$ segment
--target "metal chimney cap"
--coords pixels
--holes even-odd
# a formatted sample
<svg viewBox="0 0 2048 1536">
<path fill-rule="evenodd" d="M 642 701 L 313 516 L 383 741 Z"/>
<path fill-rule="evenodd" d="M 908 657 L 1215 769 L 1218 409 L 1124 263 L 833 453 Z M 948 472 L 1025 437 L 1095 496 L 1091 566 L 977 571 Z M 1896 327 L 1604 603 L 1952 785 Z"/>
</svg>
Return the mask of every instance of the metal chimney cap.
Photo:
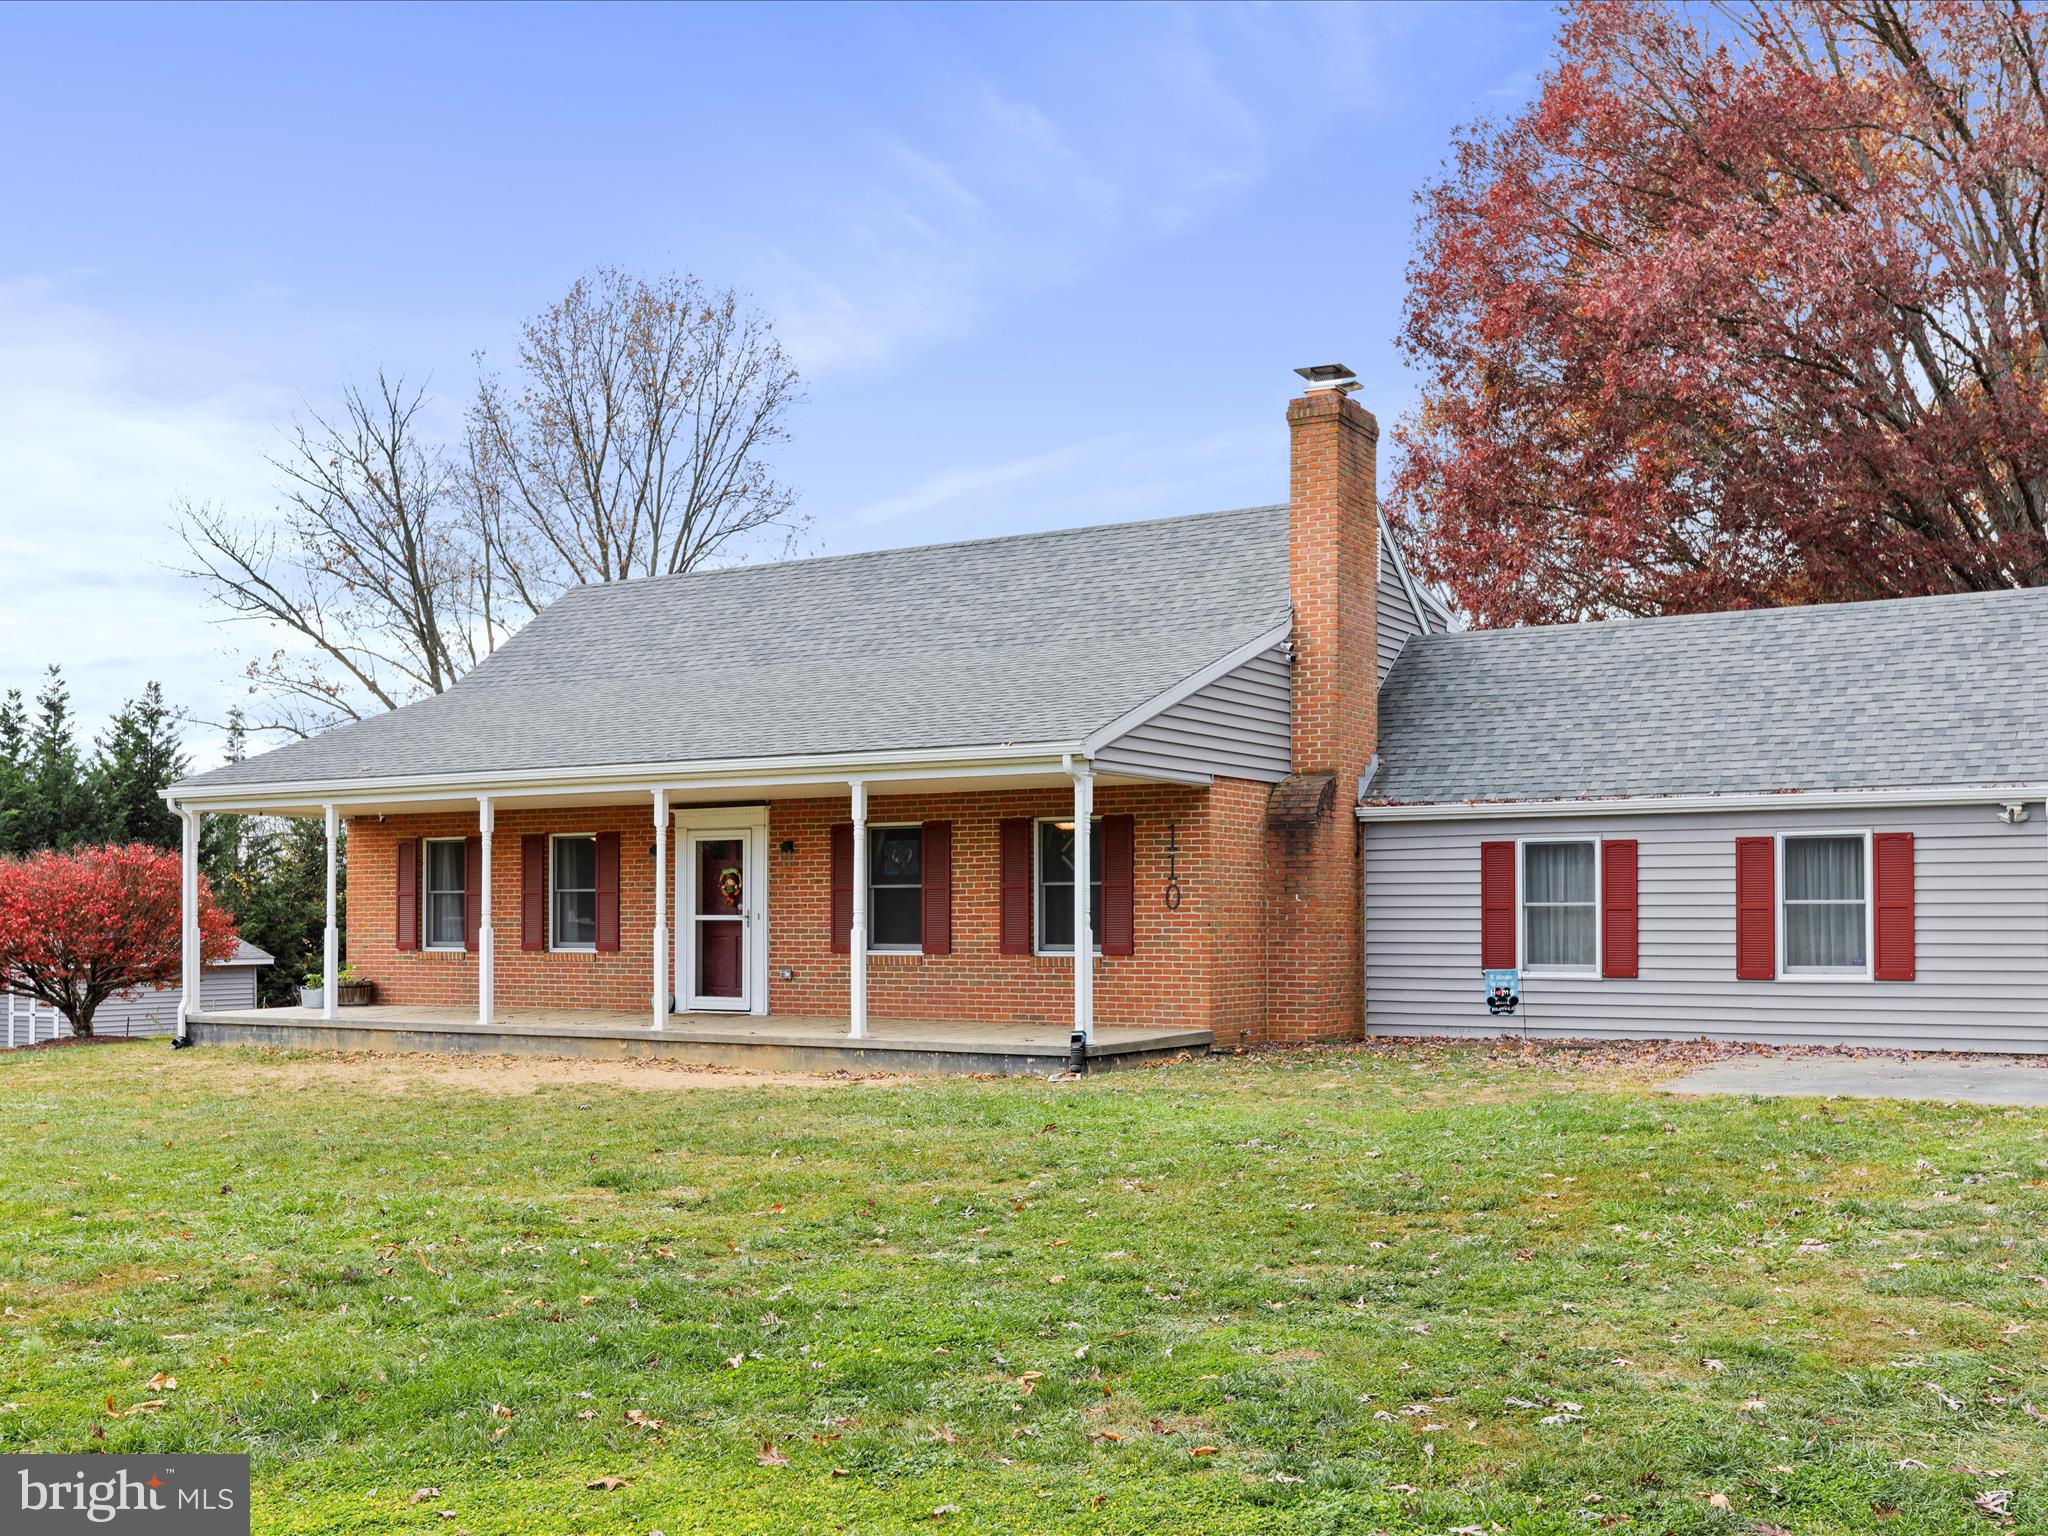
<svg viewBox="0 0 2048 1536">
<path fill-rule="evenodd" d="M 1313 386 L 1323 388 L 1341 387 L 1348 382 L 1355 383 L 1356 375 L 1347 365 L 1334 363 L 1295 368 L 1294 372 Z"/>
</svg>

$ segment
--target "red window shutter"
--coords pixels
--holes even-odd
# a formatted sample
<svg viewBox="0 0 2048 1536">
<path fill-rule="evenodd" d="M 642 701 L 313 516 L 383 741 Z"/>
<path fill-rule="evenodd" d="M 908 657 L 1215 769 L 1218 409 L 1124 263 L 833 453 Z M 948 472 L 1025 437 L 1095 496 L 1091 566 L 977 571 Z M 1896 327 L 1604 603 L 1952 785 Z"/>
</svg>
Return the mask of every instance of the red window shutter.
<svg viewBox="0 0 2048 1536">
<path fill-rule="evenodd" d="M 830 836 L 830 919 L 829 945 L 831 953 L 846 954 L 851 953 L 851 933 L 853 921 L 853 828 L 849 822 L 832 825 Z"/>
<path fill-rule="evenodd" d="M 602 952 L 617 952 L 620 948 L 620 880 L 621 870 L 620 835 L 616 832 L 601 832 L 595 836 L 595 950 Z"/>
<path fill-rule="evenodd" d="M 416 950 L 419 946 L 420 840 L 413 838 L 399 840 L 396 845 L 396 948 L 400 950 Z"/>
<path fill-rule="evenodd" d="M 521 948 L 530 951 L 546 950 L 547 944 L 548 838 L 544 835 L 526 835 L 521 838 Z"/>
<path fill-rule="evenodd" d="M 1517 944 L 1516 925 L 1516 845 L 1508 841 L 1488 841 L 1480 844 L 1481 886 L 1481 969 L 1513 969 L 1516 965 Z"/>
<path fill-rule="evenodd" d="M 1736 839 L 1736 978 L 1766 981 L 1775 977 L 1775 839 L 1768 837 L 1744 837 Z"/>
<path fill-rule="evenodd" d="M 482 842 L 480 836 L 465 838 L 465 878 L 463 898 L 463 909 L 465 948 L 472 953 L 479 949 L 482 879 Z"/>
<path fill-rule="evenodd" d="M 1910 981 L 1915 979 L 1915 896 L 1913 833 L 1877 833 L 1872 839 L 1875 947 L 1873 976 L 1879 981 Z"/>
<path fill-rule="evenodd" d="M 926 821 L 921 825 L 922 899 L 922 949 L 926 955 L 948 955 L 951 950 L 952 878 L 952 823 L 944 821 Z"/>
<path fill-rule="evenodd" d="M 1101 828 L 1103 907 L 1103 932 L 1100 937 L 1102 953 L 1106 956 L 1128 956 L 1134 953 L 1134 904 L 1135 818 L 1129 814 L 1102 817 Z"/>
<path fill-rule="evenodd" d="M 1635 978 L 1638 973 L 1638 842 L 1633 839 L 1611 839 L 1601 843 L 1602 945 L 1602 975 L 1609 978 Z"/>
<path fill-rule="evenodd" d="M 999 857 L 1000 953 L 1007 955 L 1029 955 L 1032 951 L 1032 904 L 1031 883 L 1033 822 L 1028 818 L 1005 818 L 999 825 Z"/>
</svg>

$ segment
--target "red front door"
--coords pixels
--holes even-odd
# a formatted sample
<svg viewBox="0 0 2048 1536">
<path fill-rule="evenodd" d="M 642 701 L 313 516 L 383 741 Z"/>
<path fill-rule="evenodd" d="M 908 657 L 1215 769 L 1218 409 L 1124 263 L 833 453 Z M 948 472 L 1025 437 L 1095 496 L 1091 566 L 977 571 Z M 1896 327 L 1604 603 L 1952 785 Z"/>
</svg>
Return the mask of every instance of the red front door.
<svg viewBox="0 0 2048 1536">
<path fill-rule="evenodd" d="M 738 837 L 708 837 L 696 842 L 693 915 L 695 952 L 694 987 L 696 998 L 745 1006 L 746 996 L 746 839 Z"/>
</svg>

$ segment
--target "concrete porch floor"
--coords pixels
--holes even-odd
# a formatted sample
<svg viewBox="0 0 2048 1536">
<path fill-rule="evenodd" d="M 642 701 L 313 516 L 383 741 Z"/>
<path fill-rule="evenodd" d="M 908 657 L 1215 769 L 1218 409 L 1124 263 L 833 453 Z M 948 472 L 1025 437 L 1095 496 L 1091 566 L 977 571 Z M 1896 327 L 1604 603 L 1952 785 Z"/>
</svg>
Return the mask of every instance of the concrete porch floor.
<svg viewBox="0 0 2048 1536">
<path fill-rule="evenodd" d="M 770 1070 L 834 1071 L 1050 1073 L 1066 1067 L 1068 1029 L 1055 1025 L 871 1018 L 868 1040 L 848 1039 L 846 1018 L 770 1015 L 676 1014 L 657 1032 L 641 1013 L 505 1008 L 489 1026 L 480 1026 L 470 1008 L 371 1006 L 340 1009 L 335 1020 L 323 1019 L 318 1010 L 295 1007 L 207 1012 L 193 1016 L 192 1035 L 197 1044 L 252 1044 L 317 1050 L 521 1054 L 600 1058 L 655 1057 Z M 1210 1031 L 1099 1026 L 1089 1054 L 1092 1067 L 1105 1068 L 1207 1053 L 1213 1041 Z"/>
</svg>

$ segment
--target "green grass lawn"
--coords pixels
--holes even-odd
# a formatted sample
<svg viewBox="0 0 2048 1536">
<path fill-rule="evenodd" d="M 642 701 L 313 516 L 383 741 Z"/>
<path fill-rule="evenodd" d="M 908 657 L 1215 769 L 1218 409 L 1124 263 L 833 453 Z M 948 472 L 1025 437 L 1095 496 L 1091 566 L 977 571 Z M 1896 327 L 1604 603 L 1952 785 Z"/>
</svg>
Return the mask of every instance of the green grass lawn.
<svg viewBox="0 0 2048 1536">
<path fill-rule="evenodd" d="M 1900 1104 L 1662 1099 L 1630 1061 L 1410 1048 L 1217 1061 L 1053 1085 L 1031 1080 L 637 1088 L 542 1067 L 472 1085 L 415 1059 L 374 1064 L 143 1043 L 19 1053 L 0 1061 L 0 1446 L 39 1451 L 251 1451 L 259 1532 L 1033 1531 L 1992 1532 L 1977 1495 L 2009 1488 L 2009 1529 L 2048 1530 L 2048 1114 Z M 720 1081 L 648 1069 L 647 1084 Z"/>
</svg>

